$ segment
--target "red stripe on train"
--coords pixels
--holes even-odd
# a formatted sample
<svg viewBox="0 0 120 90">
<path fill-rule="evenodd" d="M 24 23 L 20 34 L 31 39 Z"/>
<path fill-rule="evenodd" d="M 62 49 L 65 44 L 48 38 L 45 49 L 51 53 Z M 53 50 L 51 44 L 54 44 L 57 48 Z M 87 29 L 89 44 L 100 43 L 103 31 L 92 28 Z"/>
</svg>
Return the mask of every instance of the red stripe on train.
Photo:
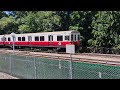
<svg viewBox="0 0 120 90">
<path fill-rule="evenodd" d="M 14 42 L 15 45 L 28 45 L 39 46 L 43 45 L 41 46 L 45 45 L 43 46 L 58 46 L 58 45 L 62 46 L 66 46 L 66 44 L 70 44 L 72 42 L 68 41 L 70 42 L 66 41 L 68 42 L 61 41 L 63 42 L 56 41 L 50 42 L 46 41 L 48 42 L 42 41 L 44 42 L 39 41 L 41 42 L 37 41 L 39 42 L 35 41 L 37 42 Z M 13 42 L 4 42 L 5 45 L 12 45 Z M 80 42 L 78 41 L 79 42 L 75 41 L 77 42 L 74 42 L 72 43 L 79 46 Z M 3 44 L 3 42 L 0 42 L 0 44 Z"/>
</svg>

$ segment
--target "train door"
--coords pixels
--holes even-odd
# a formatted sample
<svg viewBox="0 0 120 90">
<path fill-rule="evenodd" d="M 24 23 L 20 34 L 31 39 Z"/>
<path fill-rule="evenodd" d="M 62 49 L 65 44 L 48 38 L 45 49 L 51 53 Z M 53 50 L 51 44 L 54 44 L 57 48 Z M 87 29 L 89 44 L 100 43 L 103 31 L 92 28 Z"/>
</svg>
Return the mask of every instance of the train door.
<svg viewBox="0 0 120 90">
<path fill-rule="evenodd" d="M 28 36 L 28 45 L 31 46 L 32 45 L 31 40 L 32 42 L 32 36 Z"/>
<path fill-rule="evenodd" d="M 11 39 L 12 38 L 8 37 L 8 45 L 10 45 Z"/>
<path fill-rule="evenodd" d="M 48 35 L 48 42 L 49 46 L 52 46 L 53 36 L 54 35 Z"/>
</svg>

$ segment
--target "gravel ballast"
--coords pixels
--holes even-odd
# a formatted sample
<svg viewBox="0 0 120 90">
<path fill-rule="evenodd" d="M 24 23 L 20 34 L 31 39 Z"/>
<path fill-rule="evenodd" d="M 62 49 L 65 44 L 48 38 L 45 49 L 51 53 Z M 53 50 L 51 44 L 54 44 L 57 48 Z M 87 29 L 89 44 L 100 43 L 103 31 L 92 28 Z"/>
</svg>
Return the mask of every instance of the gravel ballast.
<svg viewBox="0 0 120 90">
<path fill-rule="evenodd" d="M 8 74 L 1 72 L 0 73 L 0 79 L 19 79 Z"/>
</svg>

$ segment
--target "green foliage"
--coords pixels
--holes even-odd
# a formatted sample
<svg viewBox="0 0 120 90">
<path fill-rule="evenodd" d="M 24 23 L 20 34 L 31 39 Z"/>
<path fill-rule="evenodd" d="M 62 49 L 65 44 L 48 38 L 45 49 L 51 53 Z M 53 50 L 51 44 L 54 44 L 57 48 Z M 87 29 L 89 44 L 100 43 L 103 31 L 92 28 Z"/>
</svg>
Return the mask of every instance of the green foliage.
<svg viewBox="0 0 120 90">
<path fill-rule="evenodd" d="M 15 24 L 14 18 L 11 16 L 9 17 L 2 17 L 0 20 L 0 33 L 3 34 L 11 32 L 14 28 L 15 30 L 15 26 L 13 29 L 13 27 Z"/>
<path fill-rule="evenodd" d="M 92 23 L 91 25 L 93 28 L 92 32 L 93 38 L 92 38 L 88 41 L 89 45 L 96 47 L 108 47 L 112 48 L 113 47 L 119 48 L 120 44 L 120 36 L 119 38 L 120 30 L 120 12 L 116 11 L 118 12 L 114 11 L 100 11 L 94 16 L 96 17 L 93 17 Z"/>
<path fill-rule="evenodd" d="M 60 17 L 59 16 L 54 14 L 54 12 L 50 11 L 40 11 L 36 12 L 26 12 L 26 14 L 24 15 L 25 16 L 17 19 L 17 23 L 20 25 L 18 30 L 19 30 L 20 33 L 29 32 L 38 32 L 53 31 L 54 29 L 55 24 L 57 26 L 59 26 L 59 19 Z"/>
<path fill-rule="evenodd" d="M 99 11 L 95 16 L 94 18 L 93 16 L 93 20 L 91 25 L 93 28 L 92 32 L 93 36 L 93 37 L 94 38 L 90 39 L 94 41 L 89 41 L 90 43 L 89 44 L 96 47 L 101 47 L 99 46 L 108 47 L 112 47 L 114 42 L 112 38 L 114 37 L 111 35 L 111 28 L 109 28 L 113 25 L 114 19 L 112 14 L 111 13 L 113 12 L 109 11 L 101 11 L 103 12 Z"/>
<path fill-rule="evenodd" d="M 22 33 L 25 33 L 30 31 L 30 27 L 27 25 L 23 24 L 18 27 L 18 31 Z"/>
</svg>

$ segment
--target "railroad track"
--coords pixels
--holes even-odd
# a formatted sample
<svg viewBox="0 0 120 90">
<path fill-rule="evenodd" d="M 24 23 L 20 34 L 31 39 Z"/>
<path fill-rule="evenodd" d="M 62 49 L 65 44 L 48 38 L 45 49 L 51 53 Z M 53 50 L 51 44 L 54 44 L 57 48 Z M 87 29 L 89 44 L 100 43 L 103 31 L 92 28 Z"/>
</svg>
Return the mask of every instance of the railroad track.
<svg viewBox="0 0 120 90">
<path fill-rule="evenodd" d="M 53 53 L 62 54 L 67 54 L 64 52 L 58 52 L 51 50 L 45 51 L 37 49 L 32 50 L 28 49 L 15 49 L 19 51 L 24 51 L 33 52 L 37 52 L 48 53 L 52 53 L 55 54 Z"/>
<path fill-rule="evenodd" d="M 120 55 L 112 54 L 104 54 L 92 53 L 82 53 L 80 54 L 81 53 L 75 55 L 82 55 L 91 56 L 95 57 L 98 56 L 106 58 L 120 58 Z"/>
<path fill-rule="evenodd" d="M 111 65 L 117 65 L 118 66 L 119 65 L 120 67 L 120 59 L 120 55 L 112 55 L 111 57 L 108 55 L 97 54 L 91 53 L 93 54 L 88 53 L 84 53 L 82 54 L 76 54 L 72 56 L 74 57 L 72 57 L 74 62 L 82 62 L 97 63 Z M 63 55 L 65 54 L 61 54 L 49 53 L 44 52 L 44 54 L 41 52 L 34 52 L 36 51 L 32 52 L 28 50 L 29 51 L 21 50 L 15 50 L 15 54 L 17 55 L 29 57 L 33 57 L 46 58 L 53 60 L 68 60 L 69 61 L 70 60 L 70 56 L 67 54 Z M 89 58 L 89 56 L 92 57 L 96 57 L 97 56 L 98 57 L 111 58 L 115 57 L 114 58 L 116 57 L 119 58 L 119 59 L 114 60 L 110 59 L 112 60 L 108 59 L 110 60 L 105 59 L 107 60 L 96 58 L 98 59 L 93 58 Z M 2 49 L 1 51 L 0 49 L 0 54 L 7 54 L 5 53 L 9 54 L 13 52 L 14 51 L 10 50 Z M 78 56 L 80 55 L 81 57 Z"/>
<path fill-rule="evenodd" d="M 112 54 L 106 54 L 92 53 L 76 53 L 73 55 L 80 55 L 91 56 L 96 57 L 97 56 L 105 58 L 120 58 L 120 55 Z M 27 53 L 32 52 L 37 52 L 44 53 L 48 54 L 46 53 L 57 54 L 68 54 L 64 52 L 58 52 L 60 53 L 50 50 L 52 51 L 48 50 L 50 51 L 41 51 L 38 49 L 33 50 L 27 49 L 16 49 L 14 50 L 25 52 Z M 0 50 L 4 50 L 2 51 L 7 50 L 13 50 L 10 48 L 1 48 Z"/>
</svg>

